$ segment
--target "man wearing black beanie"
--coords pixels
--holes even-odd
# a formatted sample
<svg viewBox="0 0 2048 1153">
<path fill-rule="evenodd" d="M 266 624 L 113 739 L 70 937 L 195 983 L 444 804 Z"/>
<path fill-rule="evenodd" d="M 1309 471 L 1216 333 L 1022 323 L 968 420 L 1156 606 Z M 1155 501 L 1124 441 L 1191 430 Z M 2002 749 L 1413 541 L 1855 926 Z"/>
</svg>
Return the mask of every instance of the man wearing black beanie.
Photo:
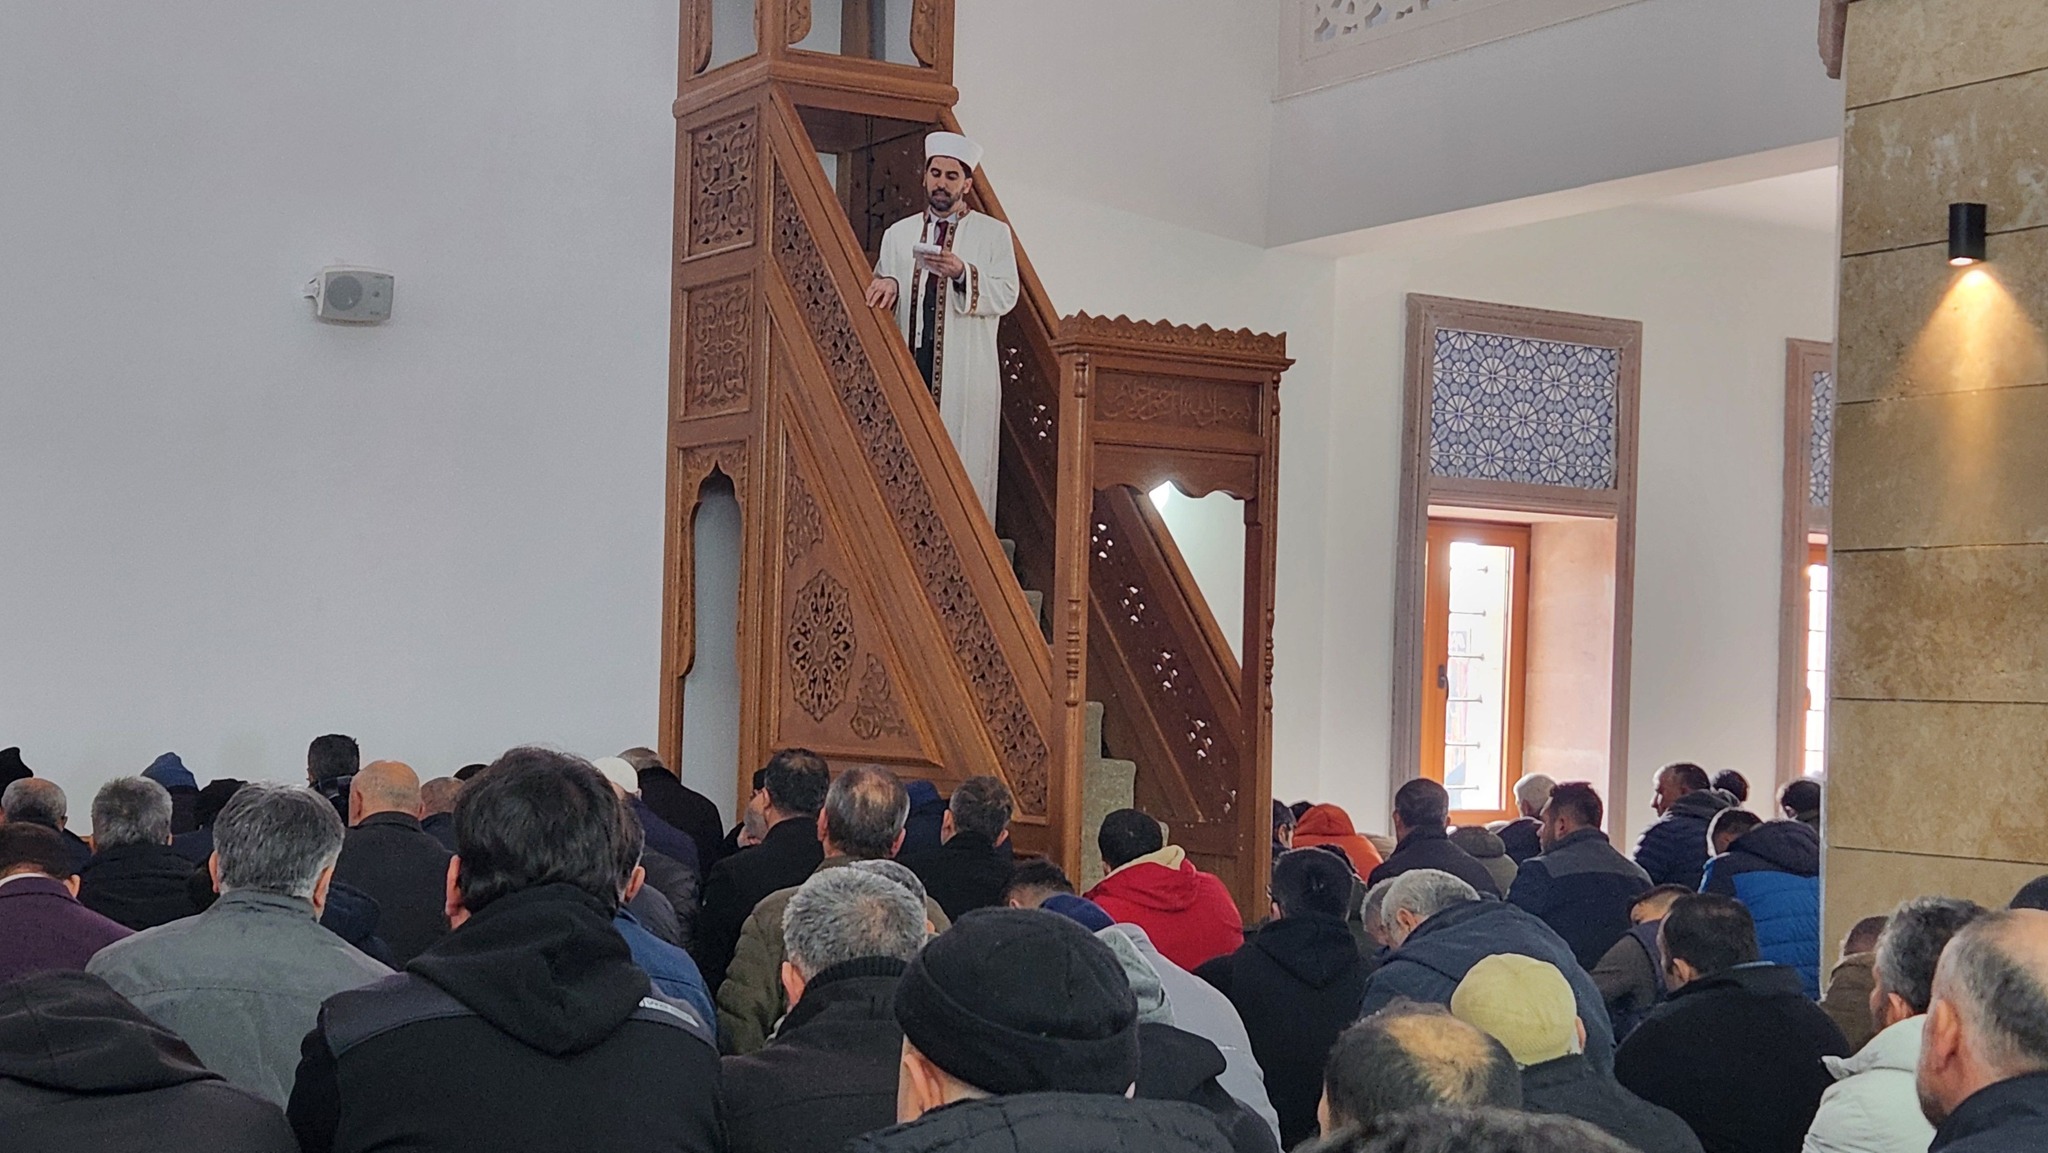
<svg viewBox="0 0 2048 1153">
<path fill-rule="evenodd" d="M 1139 1071 L 1137 1003 L 1115 953 L 1078 924 L 1043 910 L 1001 908 L 969 911 L 910 963 L 897 988 L 894 1010 L 904 1032 L 896 1126 L 855 1140 L 847 1153 L 883 1153 L 1030 1149 L 1037 1153 L 1100 1153 L 1136 1149 L 1165 1153 L 1228 1153 L 1232 1147 L 1207 1110 L 1186 1103 L 1133 1100 L 1127 1097 Z"/>
</svg>

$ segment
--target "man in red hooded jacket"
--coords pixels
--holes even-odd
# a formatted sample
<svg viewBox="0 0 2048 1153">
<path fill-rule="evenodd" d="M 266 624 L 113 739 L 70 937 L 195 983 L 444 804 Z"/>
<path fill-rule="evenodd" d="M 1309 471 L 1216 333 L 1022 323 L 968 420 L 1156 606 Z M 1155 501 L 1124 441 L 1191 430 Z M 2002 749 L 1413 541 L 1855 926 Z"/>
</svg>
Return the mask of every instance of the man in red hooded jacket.
<svg viewBox="0 0 2048 1153">
<path fill-rule="evenodd" d="M 1141 926 L 1165 958 L 1189 971 L 1211 958 L 1235 951 L 1243 942 L 1243 921 L 1232 897 L 1218 877 L 1197 870 L 1180 847 L 1166 845 L 1161 824 L 1136 809 L 1123 809 L 1108 814 L 1098 835 L 1098 847 L 1109 874 L 1085 895 L 1117 921 Z"/>
</svg>

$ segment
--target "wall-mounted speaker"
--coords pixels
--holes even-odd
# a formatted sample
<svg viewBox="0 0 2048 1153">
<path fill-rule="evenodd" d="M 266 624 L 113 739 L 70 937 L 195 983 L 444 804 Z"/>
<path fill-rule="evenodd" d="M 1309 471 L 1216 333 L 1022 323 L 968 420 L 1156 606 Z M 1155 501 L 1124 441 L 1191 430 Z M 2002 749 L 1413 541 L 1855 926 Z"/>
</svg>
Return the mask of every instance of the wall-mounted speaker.
<svg viewBox="0 0 2048 1153">
<path fill-rule="evenodd" d="M 334 266 L 323 269 L 308 285 L 304 295 L 314 302 L 315 316 L 323 320 L 350 323 L 379 323 L 391 316 L 395 277 L 389 272 L 354 266 Z"/>
</svg>

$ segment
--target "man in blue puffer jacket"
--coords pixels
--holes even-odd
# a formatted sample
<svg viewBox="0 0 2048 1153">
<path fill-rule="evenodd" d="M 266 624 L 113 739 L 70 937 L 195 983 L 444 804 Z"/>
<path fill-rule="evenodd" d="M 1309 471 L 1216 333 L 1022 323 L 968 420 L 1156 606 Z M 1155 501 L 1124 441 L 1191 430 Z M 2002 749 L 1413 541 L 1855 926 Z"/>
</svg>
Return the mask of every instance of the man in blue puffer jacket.
<svg viewBox="0 0 2048 1153">
<path fill-rule="evenodd" d="M 1728 809 L 1716 815 L 1710 834 L 1718 854 L 1706 865 L 1700 891 L 1734 897 L 1746 906 L 1755 922 L 1761 959 L 1795 969 L 1809 998 L 1820 996 L 1819 836 L 1810 826 L 1791 820 L 1764 821 L 1743 809 Z"/>
<path fill-rule="evenodd" d="M 1696 892 L 1709 851 L 1707 836 L 1708 824 L 1717 812 L 1735 805 L 1732 797 L 1711 788 L 1706 770 L 1695 764 L 1681 762 L 1664 766 L 1656 775 L 1652 806 L 1661 818 L 1642 833 L 1633 858 L 1655 884 L 1676 884 Z"/>
</svg>

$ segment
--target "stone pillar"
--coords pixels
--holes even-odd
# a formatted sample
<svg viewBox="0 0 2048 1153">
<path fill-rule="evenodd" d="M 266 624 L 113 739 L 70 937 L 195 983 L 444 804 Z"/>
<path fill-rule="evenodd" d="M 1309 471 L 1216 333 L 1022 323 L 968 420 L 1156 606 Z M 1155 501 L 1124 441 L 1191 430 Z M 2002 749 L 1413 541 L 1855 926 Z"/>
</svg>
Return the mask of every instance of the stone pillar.
<svg viewBox="0 0 2048 1153">
<path fill-rule="evenodd" d="M 1835 486 L 1832 722 L 1826 816 L 1824 953 L 1831 958 L 1849 924 L 1915 894 L 1947 893 L 2001 906 L 2023 882 L 2048 871 L 2048 339 L 2048 4 L 2040 0 L 1854 0 L 1848 12 Z M 1990 263 L 1960 270 L 1946 263 L 1947 205 L 1964 200 L 1988 204 Z"/>
</svg>

